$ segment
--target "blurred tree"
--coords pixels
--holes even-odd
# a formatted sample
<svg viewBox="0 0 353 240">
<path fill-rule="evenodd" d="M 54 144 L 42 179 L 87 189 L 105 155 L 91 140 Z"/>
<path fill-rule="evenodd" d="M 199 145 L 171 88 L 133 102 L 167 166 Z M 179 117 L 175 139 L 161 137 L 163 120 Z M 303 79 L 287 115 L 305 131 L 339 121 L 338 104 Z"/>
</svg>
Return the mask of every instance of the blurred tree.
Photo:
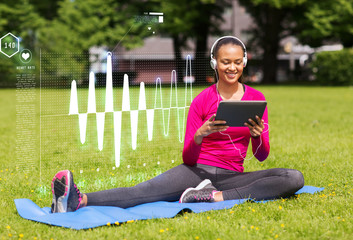
<svg viewBox="0 0 353 240">
<path fill-rule="evenodd" d="M 160 28 L 161 33 L 165 35 L 170 36 L 173 40 L 173 48 L 176 65 L 178 82 L 181 82 L 183 79 L 183 73 L 185 66 L 182 57 L 182 49 L 188 48 L 187 41 L 191 38 L 190 34 L 191 30 L 191 24 L 187 24 L 190 20 L 191 16 L 187 10 L 189 1 L 185 0 L 181 0 L 181 2 L 173 1 L 169 0 L 165 1 L 161 0 L 158 9 L 163 11 L 164 17 L 164 21 Z"/>
<path fill-rule="evenodd" d="M 256 24 L 250 31 L 252 35 L 251 46 L 255 48 L 259 48 L 262 55 L 263 83 L 276 83 L 277 61 L 277 55 L 279 51 L 279 44 L 281 39 L 290 35 L 295 36 L 302 42 L 312 46 L 317 47 L 328 41 L 341 42 L 345 47 L 349 47 L 353 46 L 353 26 L 352 22 L 353 16 L 353 0 L 340 0 L 336 1 L 326 0 L 319 1 L 299 0 L 239 0 L 240 4 L 243 5 L 253 18 Z"/>
<path fill-rule="evenodd" d="M 249 45 L 254 48 L 259 48 L 262 55 L 263 83 L 277 83 L 277 76 L 276 76 L 278 64 L 277 60 L 277 56 L 279 52 L 279 44 L 281 39 L 292 34 L 291 30 L 296 26 L 295 22 L 297 19 L 298 15 L 302 14 L 304 6 L 307 0 L 249 0 L 239 0 L 239 3 L 246 8 L 247 12 L 251 15 L 255 22 L 255 26 L 250 31 L 252 38 Z"/>
<path fill-rule="evenodd" d="M 26 0 L 3 0 L 0 4 L 0 32 L 5 33 L 10 32 L 21 38 L 21 45 L 25 46 L 28 48 L 34 49 L 36 42 L 36 31 L 44 26 L 44 21 L 35 10 L 33 6 Z"/>
<path fill-rule="evenodd" d="M 1 37 L 9 32 L 20 38 L 20 50 L 26 48 L 34 50 L 37 42 L 37 30 L 44 26 L 45 21 L 37 13 L 32 5 L 26 0 L 2 0 L 0 3 L 0 37 Z M 9 58 L 2 54 L 0 54 L 0 72 L 1 76 L 0 81 L 0 86 L 14 86 L 16 79 L 16 71 L 15 66 L 21 64 L 20 60 L 17 54 L 10 58 Z M 35 53 L 32 57 L 36 57 Z"/>
<path fill-rule="evenodd" d="M 205 82 L 207 70 L 209 69 L 209 51 L 207 43 L 209 35 L 218 35 L 222 33 L 220 28 L 221 24 L 224 20 L 222 15 L 225 9 L 231 5 L 229 0 L 181 0 L 177 1 L 169 0 L 160 0 L 159 8 L 163 11 L 165 20 L 161 27 L 161 31 L 173 38 L 174 53 L 177 64 L 178 73 L 182 73 L 183 63 L 181 53 L 182 49 L 188 48 L 187 43 L 188 39 L 194 41 L 195 45 L 195 62 L 193 75 L 194 75 L 197 82 Z M 179 74 L 179 82 L 181 79 L 181 74 Z"/>
<path fill-rule="evenodd" d="M 28 0 L 29 2 L 34 8 L 39 15 L 44 18 L 48 20 L 51 20 L 58 16 L 57 15 L 59 7 L 59 2 L 64 1 L 62 0 L 52 0 L 48 1 L 38 0 Z"/>
<path fill-rule="evenodd" d="M 87 71 L 89 68 L 89 49 L 93 46 L 106 46 L 109 50 L 113 50 L 118 43 L 127 48 L 132 48 L 141 45 L 143 36 L 147 34 L 147 31 L 142 29 L 142 24 L 135 21 L 135 17 L 139 10 L 135 8 L 134 1 L 122 0 L 118 1 L 114 0 L 64 0 L 59 2 L 57 17 L 47 22 L 46 28 L 41 29 L 39 39 L 43 50 L 50 53 L 62 53 L 51 61 L 61 62 L 69 61 L 76 61 L 78 67 L 69 72 L 74 75 L 67 76 L 65 72 L 63 77 L 71 79 L 76 78 L 78 73 L 83 73 L 82 77 L 88 78 Z M 49 62 L 45 65 L 49 67 L 54 65 Z M 55 74 L 61 74 L 58 68 Z"/>
<path fill-rule="evenodd" d="M 220 27 L 223 20 L 222 16 L 225 9 L 230 6 L 230 1 L 221 1 L 203 0 L 201 6 L 194 5 L 194 9 L 196 16 L 194 16 L 194 32 L 193 36 L 195 37 L 196 41 L 195 59 L 196 63 L 195 70 L 195 75 L 199 77 L 202 82 L 205 82 L 207 69 L 210 69 L 209 63 L 210 61 L 210 52 L 207 45 L 207 40 L 209 35 L 218 35 L 222 33 Z"/>
<path fill-rule="evenodd" d="M 306 8 L 303 12 L 304 17 L 298 18 L 298 22 L 296 32 L 301 41 L 315 47 L 319 46 L 328 41 L 341 42 L 346 47 L 353 47 L 353 25 L 352 21 L 353 17 L 353 0 L 340 0 L 336 1 L 326 0 L 321 1 L 308 1 L 306 4 Z"/>
<path fill-rule="evenodd" d="M 55 41 L 55 47 L 46 41 L 46 45 L 49 49 L 60 47 L 61 51 L 86 51 L 91 47 L 96 45 L 100 46 L 104 45 L 110 48 L 114 47 L 120 41 L 125 47 L 130 48 L 142 44 L 142 37 L 143 33 L 139 24 L 135 22 L 135 16 L 137 12 L 132 2 L 126 0 L 122 1 L 110 0 L 64 0 L 59 3 L 58 17 L 48 24 L 48 29 L 42 31 L 43 36 L 55 40 L 63 40 L 61 41 Z"/>
</svg>

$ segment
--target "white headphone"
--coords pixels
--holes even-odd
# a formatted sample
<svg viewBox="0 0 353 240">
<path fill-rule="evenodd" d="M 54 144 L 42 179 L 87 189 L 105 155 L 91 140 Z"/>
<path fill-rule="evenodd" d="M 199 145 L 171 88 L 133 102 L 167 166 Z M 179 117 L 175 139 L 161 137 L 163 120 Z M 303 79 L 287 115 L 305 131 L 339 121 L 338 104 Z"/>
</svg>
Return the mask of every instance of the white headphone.
<svg viewBox="0 0 353 240">
<path fill-rule="evenodd" d="M 241 43 L 242 46 L 244 51 L 243 64 L 244 67 L 246 67 L 247 63 L 247 53 L 245 45 L 239 38 L 232 36 L 224 36 L 216 40 L 212 46 L 210 56 L 211 57 L 210 64 L 212 69 L 216 70 L 217 64 L 217 62 L 215 58 L 214 59 L 213 51 L 215 47 L 218 43 L 221 40 L 227 38 L 232 38 Z"/>
</svg>

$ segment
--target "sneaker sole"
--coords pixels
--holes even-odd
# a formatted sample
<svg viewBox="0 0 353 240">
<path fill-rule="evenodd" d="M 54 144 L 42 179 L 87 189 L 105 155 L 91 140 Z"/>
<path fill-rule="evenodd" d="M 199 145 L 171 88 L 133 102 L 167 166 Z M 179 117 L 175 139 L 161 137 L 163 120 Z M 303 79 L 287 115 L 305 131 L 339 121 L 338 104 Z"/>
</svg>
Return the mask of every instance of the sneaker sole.
<svg viewBox="0 0 353 240">
<path fill-rule="evenodd" d="M 53 204 L 52 211 L 53 213 L 62 212 L 67 212 L 67 204 L 69 196 L 69 188 L 71 181 L 72 176 L 69 170 L 65 170 L 57 173 L 54 177 L 51 184 L 53 196 Z M 64 182 L 61 180 L 65 180 Z"/>
<path fill-rule="evenodd" d="M 208 179 L 203 180 L 196 188 L 190 188 L 186 189 L 180 198 L 179 203 L 183 203 L 182 200 L 185 195 L 189 192 L 195 190 L 200 190 L 209 184 L 212 184 L 210 180 Z"/>
</svg>

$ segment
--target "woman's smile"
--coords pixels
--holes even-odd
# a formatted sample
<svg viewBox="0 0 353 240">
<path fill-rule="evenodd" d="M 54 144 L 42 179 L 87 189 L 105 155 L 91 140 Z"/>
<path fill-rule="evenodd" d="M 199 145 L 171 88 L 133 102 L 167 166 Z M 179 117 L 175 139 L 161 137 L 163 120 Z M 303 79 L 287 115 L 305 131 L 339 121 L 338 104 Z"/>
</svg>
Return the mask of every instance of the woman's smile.
<svg viewBox="0 0 353 240">
<path fill-rule="evenodd" d="M 226 76 L 230 79 L 234 79 L 236 77 L 236 73 L 234 72 L 226 72 Z"/>
<path fill-rule="evenodd" d="M 239 46 L 237 45 L 227 44 L 222 46 L 221 46 L 219 50 L 216 58 L 217 60 L 217 70 L 219 77 L 219 81 L 224 83 L 233 84 L 237 82 L 241 76 L 243 71 L 244 66 L 243 61 L 244 54 L 243 49 Z"/>
</svg>

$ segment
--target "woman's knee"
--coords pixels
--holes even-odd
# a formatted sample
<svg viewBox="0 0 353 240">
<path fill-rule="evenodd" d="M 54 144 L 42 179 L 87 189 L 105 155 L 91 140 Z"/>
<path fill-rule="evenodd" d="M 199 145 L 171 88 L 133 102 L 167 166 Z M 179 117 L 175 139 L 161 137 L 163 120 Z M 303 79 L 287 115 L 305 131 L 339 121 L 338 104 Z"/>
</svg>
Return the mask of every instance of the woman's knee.
<svg viewBox="0 0 353 240">
<path fill-rule="evenodd" d="M 300 171 L 293 169 L 286 169 L 286 174 L 285 174 L 288 185 L 294 190 L 292 191 L 296 191 L 300 189 L 304 186 L 304 179 L 303 175 Z"/>
</svg>

